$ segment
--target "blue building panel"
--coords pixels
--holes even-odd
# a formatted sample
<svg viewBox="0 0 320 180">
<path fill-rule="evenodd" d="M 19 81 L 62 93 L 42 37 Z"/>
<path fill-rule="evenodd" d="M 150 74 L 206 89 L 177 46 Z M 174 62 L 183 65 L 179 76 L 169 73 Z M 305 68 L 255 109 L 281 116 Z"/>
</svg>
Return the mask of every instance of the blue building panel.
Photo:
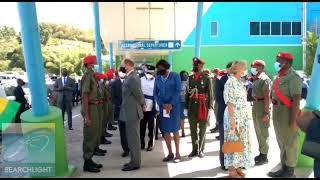
<svg viewBox="0 0 320 180">
<path fill-rule="evenodd" d="M 311 31 L 315 29 L 313 28 L 317 28 L 318 35 L 320 32 L 320 2 L 307 2 L 307 27 L 308 31 Z"/>
<path fill-rule="evenodd" d="M 302 35 L 250 35 L 250 22 L 301 22 L 302 25 L 302 2 L 213 2 L 207 11 L 203 16 L 202 23 L 202 34 L 201 45 L 260 45 L 264 44 L 277 45 L 283 44 L 290 45 L 294 45 L 301 44 Z M 194 28 L 184 43 L 184 45 L 193 45 L 195 40 L 195 28 Z M 210 26 L 212 21 L 217 21 L 217 36 L 211 36 L 211 28 Z"/>
</svg>

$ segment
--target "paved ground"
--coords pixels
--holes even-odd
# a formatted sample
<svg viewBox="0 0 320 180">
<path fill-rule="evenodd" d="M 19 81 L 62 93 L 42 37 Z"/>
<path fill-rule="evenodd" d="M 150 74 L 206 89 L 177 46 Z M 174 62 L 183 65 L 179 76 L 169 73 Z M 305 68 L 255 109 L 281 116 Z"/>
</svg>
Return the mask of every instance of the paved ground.
<svg viewBox="0 0 320 180">
<path fill-rule="evenodd" d="M 128 162 L 130 158 L 122 158 L 121 156 L 122 150 L 120 144 L 119 131 L 110 131 L 114 136 L 108 139 L 112 141 L 112 145 L 101 145 L 101 149 L 107 149 L 108 153 L 103 157 L 94 157 L 95 161 L 103 164 L 102 172 L 98 173 L 93 173 L 83 172 L 82 167 L 83 163 L 82 156 L 82 142 L 83 138 L 82 133 L 82 125 L 83 121 L 79 113 L 79 106 L 73 110 L 74 114 L 73 125 L 74 123 L 74 131 L 69 131 L 65 123 L 65 135 L 67 147 L 69 163 L 76 166 L 78 168 L 72 177 L 79 178 L 101 177 L 108 178 L 118 178 L 122 177 L 127 178 L 151 177 L 149 178 L 168 177 L 175 177 L 180 178 L 185 177 L 189 178 L 196 177 L 215 177 L 219 178 L 228 176 L 227 172 L 223 171 L 219 168 L 219 141 L 214 139 L 217 134 L 207 133 L 207 136 L 205 152 L 205 158 L 201 159 L 197 157 L 192 159 L 187 157 L 191 150 L 191 141 L 189 128 L 189 124 L 186 122 L 186 131 L 187 137 L 181 139 L 181 154 L 183 158 L 183 161 L 179 163 L 165 163 L 161 161 L 167 154 L 167 150 L 163 139 L 156 140 L 154 150 L 150 152 L 144 151 L 142 153 L 142 166 L 139 170 L 128 172 L 122 172 L 121 168 L 123 164 Z M 278 163 L 279 161 L 279 149 L 276 140 L 272 123 L 269 130 L 270 134 L 270 144 L 269 163 L 265 165 L 246 170 L 247 177 L 251 178 L 256 177 L 265 178 L 268 171 L 275 170 L 280 167 Z M 313 177 L 313 173 L 311 168 L 296 168 L 297 177 Z M 251 127 L 250 130 L 252 142 L 252 148 L 254 155 L 258 155 L 258 146 L 252 122 L 250 122 Z"/>
</svg>

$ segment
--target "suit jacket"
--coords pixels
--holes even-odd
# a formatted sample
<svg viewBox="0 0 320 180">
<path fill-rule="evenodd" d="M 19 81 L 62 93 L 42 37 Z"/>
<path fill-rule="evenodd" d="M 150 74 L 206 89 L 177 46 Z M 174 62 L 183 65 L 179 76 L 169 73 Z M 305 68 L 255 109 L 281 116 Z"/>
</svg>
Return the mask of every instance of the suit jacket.
<svg viewBox="0 0 320 180">
<path fill-rule="evenodd" d="M 221 79 L 216 79 L 215 84 L 215 98 L 218 104 L 218 105 L 223 107 L 226 106 L 224 99 L 223 92 L 224 90 L 224 86 L 228 79 L 228 75 L 225 75 L 220 78 Z"/>
<path fill-rule="evenodd" d="M 58 93 L 56 93 L 57 97 L 57 100 L 58 104 L 62 102 L 63 100 L 64 95 L 65 97 L 65 101 L 67 101 L 72 102 L 73 98 L 73 92 L 76 91 L 75 85 L 75 81 L 71 78 L 68 75 L 67 77 L 67 81 L 65 87 L 69 87 L 73 89 L 67 90 L 58 90 L 63 87 L 62 78 L 57 79 L 54 85 L 53 90 Z"/>
<path fill-rule="evenodd" d="M 124 121 L 139 121 L 144 118 L 143 117 L 143 111 L 142 107 L 143 107 L 145 101 L 143 93 L 141 87 L 141 83 L 140 79 L 135 71 L 132 71 L 124 81 L 122 87 L 122 102 L 121 106 L 120 119 Z"/>
<path fill-rule="evenodd" d="M 120 107 L 122 103 L 122 83 L 120 79 L 117 79 L 111 83 L 111 90 L 112 102 L 115 106 Z"/>
</svg>

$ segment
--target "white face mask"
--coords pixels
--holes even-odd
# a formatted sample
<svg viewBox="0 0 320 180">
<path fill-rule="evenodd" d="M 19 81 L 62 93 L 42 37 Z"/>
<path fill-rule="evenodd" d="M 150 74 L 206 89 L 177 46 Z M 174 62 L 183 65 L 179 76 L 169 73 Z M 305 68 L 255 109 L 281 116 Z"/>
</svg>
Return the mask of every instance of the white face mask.
<svg viewBox="0 0 320 180">
<path fill-rule="evenodd" d="M 103 84 L 104 80 L 102 79 L 100 79 L 99 83 L 100 81 L 100 84 Z"/>
<path fill-rule="evenodd" d="M 149 74 L 147 74 L 145 75 L 147 79 L 152 79 L 153 77 L 153 75 Z"/>
<path fill-rule="evenodd" d="M 108 80 L 104 83 L 107 85 L 109 85 L 109 80 Z"/>
<path fill-rule="evenodd" d="M 118 74 L 119 74 L 119 77 L 123 79 L 123 77 L 124 79 L 126 75 L 127 74 L 120 71 Z"/>
</svg>

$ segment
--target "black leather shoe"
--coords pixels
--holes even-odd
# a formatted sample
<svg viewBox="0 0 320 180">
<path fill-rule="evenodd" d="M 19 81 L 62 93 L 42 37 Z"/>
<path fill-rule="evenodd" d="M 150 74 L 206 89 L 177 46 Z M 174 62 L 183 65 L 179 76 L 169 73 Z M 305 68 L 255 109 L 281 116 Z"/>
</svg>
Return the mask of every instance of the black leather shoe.
<svg viewBox="0 0 320 180">
<path fill-rule="evenodd" d="M 173 154 L 169 154 L 168 156 L 163 159 L 163 162 L 168 162 L 173 160 L 174 159 L 174 155 Z"/>
<path fill-rule="evenodd" d="M 127 157 L 129 155 L 129 151 L 124 151 L 126 152 L 123 152 L 121 156 L 123 157 Z"/>
<path fill-rule="evenodd" d="M 204 156 L 205 156 L 203 152 L 200 152 L 198 155 L 199 158 L 204 158 Z"/>
<path fill-rule="evenodd" d="M 92 160 L 90 160 L 93 165 L 97 168 L 99 168 L 99 169 L 103 167 L 103 165 L 102 164 L 98 164 L 96 163 Z"/>
<path fill-rule="evenodd" d="M 225 171 L 229 171 L 228 170 L 225 166 L 221 166 L 220 168 Z"/>
<path fill-rule="evenodd" d="M 102 139 L 101 140 L 100 144 L 111 144 L 112 142 L 104 138 Z"/>
<path fill-rule="evenodd" d="M 105 156 L 105 153 L 97 152 L 95 150 L 94 155 L 97 156 Z"/>
<path fill-rule="evenodd" d="M 216 136 L 216 140 L 220 140 L 220 136 Z"/>
<path fill-rule="evenodd" d="M 279 177 L 283 177 L 283 173 L 284 174 L 286 170 L 286 166 L 281 166 L 283 167 L 279 170 L 275 172 L 269 172 L 267 175 L 270 177 L 274 178 Z"/>
<path fill-rule="evenodd" d="M 112 130 L 113 131 L 117 130 L 117 127 L 115 127 L 111 125 L 109 127 L 108 125 L 108 130 Z"/>
<path fill-rule="evenodd" d="M 123 166 L 122 171 L 131 171 L 139 169 L 141 167 L 134 167 L 130 165 L 124 167 Z"/>
<path fill-rule="evenodd" d="M 144 150 L 145 149 L 145 145 L 142 145 L 141 143 L 141 150 Z"/>
<path fill-rule="evenodd" d="M 118 122 L 116 121 L 111 122 L 112 125 L 118 125 Z"/>
<path fill-rule="evenodd" d="M 72 126 L 70 129 L 69 127 L 69 130 L 73 130 Z"/>
<path fill-rule="evenodd" d="M 87 159 L 84 163 L 83 167 L 83 171 L 91 172 L 96 173 L 100 172 L 100 169 L 95 167 L 93 163 L 88 160 Z"/>
<path fill-rule="evenodd" d="M 104 150 L 99 148 L 95 148 L 95 151 L 101 153 L 107 153 L 107 150 Z"/>
<path fill-rule="evenodd" d="M 105 136 L 103 137 L 112 137 L 113 135 L 113 134 L 106 132 Z"/>
<path fill-rule="evenodd" d="M 147 151 L 152 151 L 153 149 L 152 145 L 151 147 L 150 145 L 147 149 Z"/>
<path fill-rule="evenodd" d="M 123 168 L 129 166 L 131 164 L 129 163 L 125 163 L 123 166 Z"/>
<path fill-rule="evenodd" d="M 190 157 L 194 157 L 198 155 L 198 152 L 197 151 L 193 151 L 187 156 Z"/>
<path fill-rule="evenodd" d="M 211 133 L 217 133 L 219 130 L 217 126 L 215 128 L 211 129 L 210 130 Z"/>
</svg>

